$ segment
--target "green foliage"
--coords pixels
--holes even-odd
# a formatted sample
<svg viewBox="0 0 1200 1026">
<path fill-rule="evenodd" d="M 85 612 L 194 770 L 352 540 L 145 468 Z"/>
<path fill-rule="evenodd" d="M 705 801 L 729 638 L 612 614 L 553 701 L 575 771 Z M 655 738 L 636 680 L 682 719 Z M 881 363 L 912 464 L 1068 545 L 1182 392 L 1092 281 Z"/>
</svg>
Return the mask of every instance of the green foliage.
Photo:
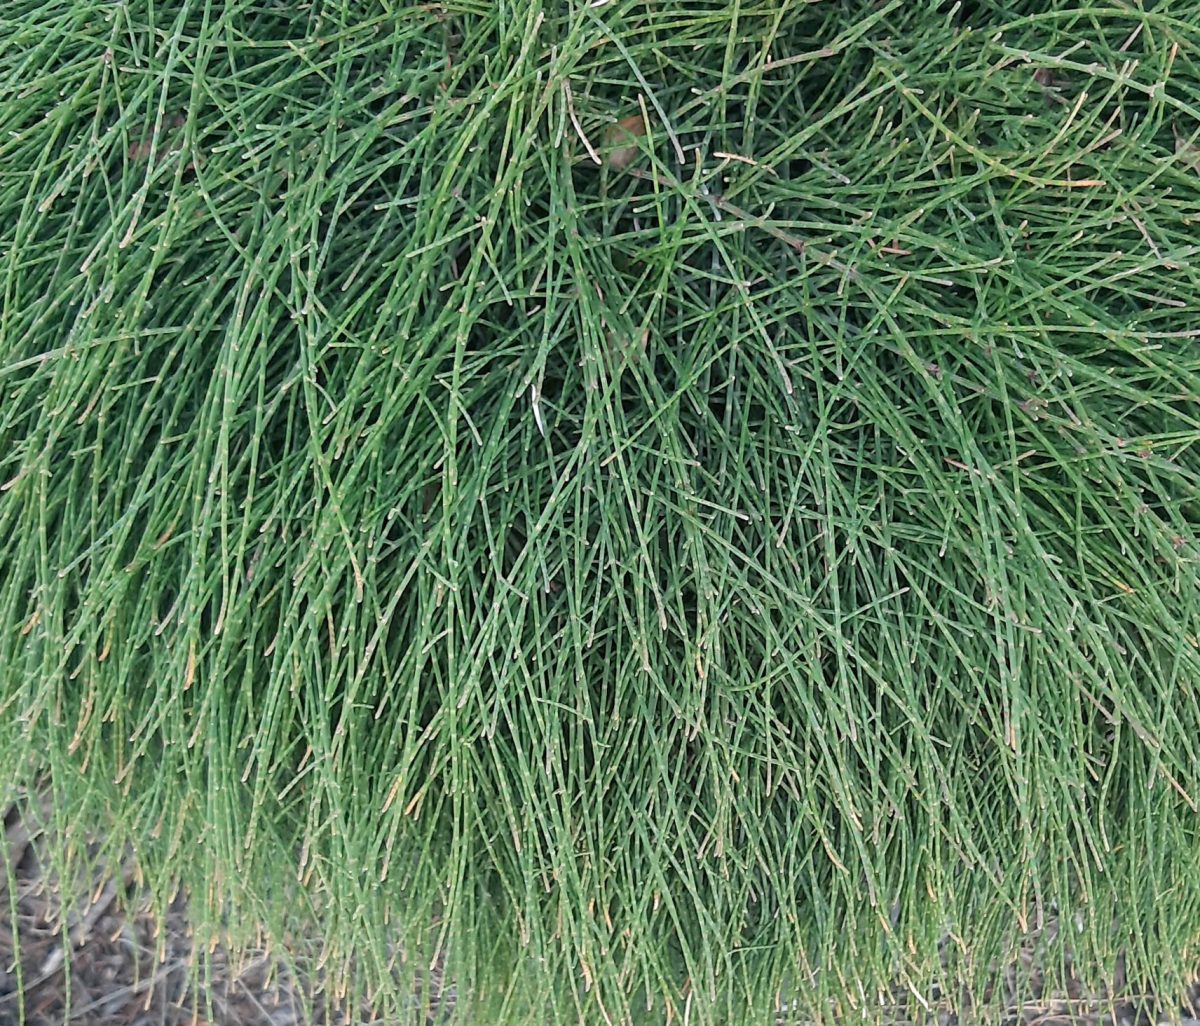
<svg viewBox="0 0 1200 1026">
<path fill-rule="evenodd" d="M 134 846 L 147 880 L 164 898 L 182 884 L 223 938 L 320 936 L 324 965 L 397 1002 L 437 954 L 458 983 L 459 1005 L 496 1022 L 770 1022 L 781 999 L 814 1015 L 871 1014 L 882 989 L 981 984 L 1021 931 L 1053 911 L 1069 923 L 1076 967 L 1101 980 L 1124 945 L 1130 977 L 1171 987 L 1196 968 L 1200 896 L 1197 542 L 1199 459 L 1200 12 L 1193 0 L 1102 5 L 1037 2 L 516 2 L 9 0 L 0 23 L 0 778 L 51 792 L 68 862 L 98 835 L 109 852 Z"/>
</svg>

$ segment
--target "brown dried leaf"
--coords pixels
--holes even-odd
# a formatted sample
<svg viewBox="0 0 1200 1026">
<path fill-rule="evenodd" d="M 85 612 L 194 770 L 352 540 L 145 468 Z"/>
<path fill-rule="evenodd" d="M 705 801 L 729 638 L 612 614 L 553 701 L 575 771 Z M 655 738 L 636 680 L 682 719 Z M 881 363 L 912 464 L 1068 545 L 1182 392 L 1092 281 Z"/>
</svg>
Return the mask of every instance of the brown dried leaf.
<svg viewBox="0 0 1200 1026">
<path fill-rule="evenodd" d="M 167 148 L 170 140 L 164 140 L 163 136 L 169 133 L 177 133 L 186 123 L 186 119 L 179 113 L 163 120 L 162 134 L 151 133 L 129 147 L 127 154 L 129 160 L 141 162 L 148 160 L 156 142 L 161 150 Z"/>
<path fill-rule="evenodd" d="M 641 330 L 640 336 L 613 330 L 608 331 L 608 339 L 610 346 L 608 356 L 611 368 L 617 370 L 642 358 L 646 350 L 649 334 L 649 328 Z"/>
<path fill-rule="evenodd" d="M 1175 155 L 1183 161 L 1184 165 L 1200 173 L 1200 146 L 1190 141 L 1187 137 L 1180 135 L 1178 128 L 1173 128 L 1175 140 Z"/>
<path fill-rule="evenodd" d="M 641 115 L 632 115 L 621 120 L 607 128 L 604 135 L 602 152 L 606 165 L 613 170 L 621 171 L 628 167 L 639 153 L 638 140 L 646 134 L 645 125 Z"/>
</svg>

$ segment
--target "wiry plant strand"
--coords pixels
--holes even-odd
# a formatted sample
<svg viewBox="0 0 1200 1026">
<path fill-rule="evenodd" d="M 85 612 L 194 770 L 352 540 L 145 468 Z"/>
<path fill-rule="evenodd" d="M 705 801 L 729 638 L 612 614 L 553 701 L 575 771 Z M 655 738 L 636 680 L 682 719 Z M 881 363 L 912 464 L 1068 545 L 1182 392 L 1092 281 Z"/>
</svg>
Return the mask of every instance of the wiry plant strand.
<svg viewBox="0 0 1200 1026">
<path fill-rule="evenodd" d="M 1124 949 L 1128 976 L 1170 990 L 1196 969 L 1200 904 L 1197 542 L 1198 496 L 1200 35 L 1192 6 L 1012 3 L 447 3 L 29 2 L 7 4 L 0 35 L 0 779 L 51 793 L 65 862 L 133 848 L 146 881 L 164 900 L 182 885 L 203 917 L 198 933 L 236 945 L 320 937 L 317 965 L 380 1008 L 409 1008 L 414 982 L 434 963 L 453 976 L 464 1022 L 770 1022 L 784 1005 L 809 1018 L 872 1014 L 893 990 L 1001 997 L 989 975 L 1025 933 L 1058 916 L 1058 953 L 1098 984 Z"/>
</svg>

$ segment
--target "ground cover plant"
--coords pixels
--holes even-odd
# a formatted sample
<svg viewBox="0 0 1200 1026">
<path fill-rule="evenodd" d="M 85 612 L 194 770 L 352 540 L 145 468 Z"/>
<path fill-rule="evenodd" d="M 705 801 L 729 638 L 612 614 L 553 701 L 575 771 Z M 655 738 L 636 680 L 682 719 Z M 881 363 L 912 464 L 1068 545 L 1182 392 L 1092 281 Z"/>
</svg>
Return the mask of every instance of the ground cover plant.
<svg viewBox="0 0 1200 1026">
<path fill-rule="evenodd" d="M 1181 991 L 1200 959 L 1200 873 L 1197 553 L 1200 365 L 1200 5 L 1193 0 L 1079 2 L 774 0 L 340 2 L 9 0 L 0 19 L 0 806 L 43 810 L 61 881 L 102 860 L 127 866 L 164 911 L 187 894 L 198 948 L 318 944 L 317 964 L 349 1001 L 407 1021 L 430 966 L 453 977 L 462 1022 L 746 1022 L 875 1016 L 894 992 L 1000 1015 L 994 969 L 1050 920 L 1037 972 L 1104 990 L 1115 969 L 1159 995 Z"/>
</svg>

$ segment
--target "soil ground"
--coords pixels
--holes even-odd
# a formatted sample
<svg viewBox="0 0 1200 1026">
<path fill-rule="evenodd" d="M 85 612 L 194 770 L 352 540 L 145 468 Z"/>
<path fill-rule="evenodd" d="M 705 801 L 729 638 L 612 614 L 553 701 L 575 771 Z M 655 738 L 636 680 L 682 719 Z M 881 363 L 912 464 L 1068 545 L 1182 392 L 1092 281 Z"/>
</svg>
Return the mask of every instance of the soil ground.
<svg viewBox="0 0 1200 1026">
<path fill-rule="evenodd" d="M 11 872 L 0 876 L 0 1026 L 18 1026 L 23 1011 L 26 1026 L 332 1026 L 336 1023 L 383 1022 L 366 1009 L 329 1011 L 320 978 L 284 968 L 263 951 L 235 963 L 219 948 L 209 954 L 202 984 L 196 981 L 196 954 L 184 898 L 177 898 L 159 925 L 129 866 L 115 867 L 91 880 L 90 901 L 68 903 L 83 913 L 68 913 L 64 925 L 60 893 L 43 859 L 39 837 L 10 809 L 0 839 L 0 867 L 6 862 Z M 1046 992 L 1036 967 L 1037 938 L 1031 938 L 1021 959 L 996 974 L 996 985 L 1003 987 L 1008 1009 L 999 1026 L 1146 1026 L 1161 1021 L 1200 1026 L 1200 983 L 1193 987 L 1185 1004 L 1147 1014 L 1145 996 L 1130 993 L 1118 964 L 1108 996 L 1089 994 L 1072 981 L 1064 992 Z M 898 995 L 892 1020 L 898 1026 L 968 1026 L 981 1018 L 950 1010 L 935 994 L 921 1005 Z M 465 1026 L 454 1014 L 454 986 L 439 975 L 430 980 L 432 1015 L 416 1012 L 398 1026 L 435 1022 Z M 782 1009 L 779 1022 L 799 1023 Z"/>
</svg>

